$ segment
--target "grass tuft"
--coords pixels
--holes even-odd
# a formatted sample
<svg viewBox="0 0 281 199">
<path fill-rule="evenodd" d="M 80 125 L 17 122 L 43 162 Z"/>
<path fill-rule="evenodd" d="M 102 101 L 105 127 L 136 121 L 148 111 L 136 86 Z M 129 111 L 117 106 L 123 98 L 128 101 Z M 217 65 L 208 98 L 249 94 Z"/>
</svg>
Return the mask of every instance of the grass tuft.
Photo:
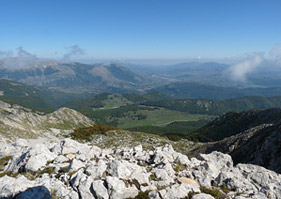
<svg viewBox="0 0 281 199">
<path fill-rule="evenodd" d="M 209 188 L 201 186 L 200 189 L 202 193 L 210 194 L 211 195 L 217 199 L 224 199 L 226 198 L 226 194 L 222 192 L 217 188 Z"/>
<path fill-rule="evenodd" d="M 13 156 L 7 156 L 0 159 L 0 170 L 5 166 L 12 157 Z"/>
<path fill-rule="evenodd" d="M 106 132 L 112 130 L 121 130 L 118 128 L 113 126 L 109 126 L 105 125 L 96 124 L 90 127 L 79 128 L 74 131 L 74 132 L 70 134 L 71 138 L 78 140 L 92 141 L 94 135 L 100 134 L 102 135 L 106 135 Z"/>
</svg>

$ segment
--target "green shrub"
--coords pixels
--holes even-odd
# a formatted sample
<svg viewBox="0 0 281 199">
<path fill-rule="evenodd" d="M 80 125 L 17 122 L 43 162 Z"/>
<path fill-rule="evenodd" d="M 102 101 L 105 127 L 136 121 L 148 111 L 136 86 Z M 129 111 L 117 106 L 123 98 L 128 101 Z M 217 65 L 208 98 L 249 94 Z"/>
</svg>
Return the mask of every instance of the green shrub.
<svg viewBox="0 0 281 199">
<path fill-rule="evenodd" d="M 217 199 L 224 199 L 226 198 L 226 194 L 222 193 L 218 188 L 208 188 L 201 186 L 200 189 L 202 193 L 210 194 L 211 195 Z"/>
<path fill-rule="evenodd" d="M 172 141 L 180 141 L 181 139 L 181 137 L 177 135 L 167 135 L 167 138 Z"/>
<path fill-rule="evenodd" d="M 51 174 L 55 172 L 55 167 L 46 167 L 46 168 L 38 173 L 41 175 L 45 173 Z"/>
<path fill-rule="evenodd" d="M 76 129 L 73 133 L 70 134 L 70 136 L 74 139 L 80 140 L 91 141 L 93 136 L 94 135 L 99 134 L 106 135 L 106 132 L 110 130 L 121 130 L 118 128 L 113 126 L 109 126 L 105 125 L 96 124 L 90 127 L 85 127 Z"/>
<path fill-rule="evenodd" d="M 67 165 L 66 167 L 62 167 L 59 169 L 59 173 L 63 173 L 67 172 L 67 171 L 69 167 Z"/>
<path fill-rule="evenodd" d="M 182 164 L 178 163 L 177 163 L 173 169 L 177 172 L 182 171 L 186 169 L 186 166 Z"/>
<path fill-rule="evenodd" d="M 157 181 L 160 180 L 156 177 L 155 173 L 152 173 L 149 178 L 150 181 L 154 180 L 152 181 Z"/>
<path fill-rule="evenodd" d="M 0 159 L 0 170 L 5 166 L 12 157 L 13 156 L 7 156 Z"/>
<path fill-rule="evenodd" d="M 10 176 L 11 177 L 15 177 L 19 174 L 18 173 L 14 173 L 11 171 L 7 171 L 0 173 L 0 178 L 5 176 L 6 175 Z"/>
<path fill-rule="evenodd" d="M 149 199 L 149 191 L 145 191 L 145 192 L 140 191 L 136 197 L 134 198 L 130 198 L 133 199 Z"/>
<path fill-rule="evenodd" d="M 226 193 L 226 194 L 230 192 L 231 190 L 227 188 L 227 187 L 224 183 L 221 187 L 220 185 L 221 190 L 225 193 Z"/>
</svg>

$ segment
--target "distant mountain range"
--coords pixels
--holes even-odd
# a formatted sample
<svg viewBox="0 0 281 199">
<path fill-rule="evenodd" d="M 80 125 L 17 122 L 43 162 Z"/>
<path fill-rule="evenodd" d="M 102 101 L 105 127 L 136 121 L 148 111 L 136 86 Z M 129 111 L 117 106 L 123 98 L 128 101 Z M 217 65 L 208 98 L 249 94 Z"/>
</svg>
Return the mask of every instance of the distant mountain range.
<svg viewBox="0 0 281 199">
<path fill-rule="evenodd" d="M 40 61 L 30 64 L 28 67 L 11 70 L 3 65 L 5 63 L 0 61 L 0 78 L 16 81 L 30 85 L 56 89 L 63 91 L 80 93 L 84 92 L 88 92 L 97 94 L 104 91 L 117 92 L 122 92 L 137 91 L 140 89 L 144 82 L 143 78 L 135 74 L 129 70 L 117 64 L 101 64 L 89 65 L 75 62 L 73 63 L 69 63 L 53 61 Z"/>
<path fill-rule="evenodd" d="M 158 80 L 158 83 L 162 81 L 162 83 L 167 84 L 177 82 L 188 82 L 204 84 L 214 86 L 237 87 L 279 87 L 281 84 L 281 69 L 280 65 L 264 61 L 262 65 L 254 70 L 246 74 L 246 78 L 245 81 L 235 81 L 232 76 L 230 68 L 233 67 L 231 64 L 227 64 L 214 62 L 187 62 L 175 64 L 163 65 L 140 65 L 128 64 L 124 63 L 123 65 L 140 76 L 153 78 Z"/>
<path fill-rule="evenodd" d="M 270 69 L 265 72 L 258 70 L 247 76 L 248 80 L 244 82 L 238 82 L 232 81 L 227 72 L 231 66 L 226 64 L 211 62 L 204 63 L 196 62 L 181 63 L 179 64 L 158 66 L 144 65 L 143 66 L 123 63 L 121 64 L 114 63 L 92 64 L 93 65 L 74 62 L 69 63 L 65 62 L 51 61 L 37 61 L 22 68 L 14 66 L 10 70 L 5 60 L 0 60 L 0 78 L 14 81 L 34 86 L 58 90 L 69 93 L 90 93 L 94 95 L 106 92 L 115 93 L 138 93 L 142 94 L 152 92 L 159 92 L 177 98 L 187 98 L 216 99 L 214 100 L 235 98 L 247 96 L 264 96 L 268 97 L 281 96 L 281 70 L 277 67 L 273 68 L 269 67 Z"/>
</svg>

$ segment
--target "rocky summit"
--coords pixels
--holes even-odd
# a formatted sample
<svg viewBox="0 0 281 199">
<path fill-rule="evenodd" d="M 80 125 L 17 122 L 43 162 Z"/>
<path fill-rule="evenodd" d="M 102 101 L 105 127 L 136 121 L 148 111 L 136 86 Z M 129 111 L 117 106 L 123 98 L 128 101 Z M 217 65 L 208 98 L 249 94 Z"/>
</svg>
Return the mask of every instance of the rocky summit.
<svg viewBox="0 0 281 199">
<path fill-rule="evenodd" d="M 0 147 L 0 198 L 10 198 L 23 199 L 34 198 L 38 199 L 53 198 L 86 199 L 94 198 L 101 199 L 141 198 L 158 199 L 179 199 L 183 198 L 200 199 L 229 198 L 238 199 L 251 198 L 262 199 L 267 198 L 276 199 L 281 198 L 281 175 L 259 166 L 248 164 L 238 164 L 234 166 L 231 156 L 216 151 L 209 154 L 199 154 L 197 158 L 190 158 L 180 153 L 175 151 L 171 145 L 166 145 L 148 150 L 144 150 L 141 145 L 132 148 L 126 147 L 120 147 L 116 149 L 106 148 L 102 149 L 94 145 L 78 142 L 68 138 L 58 141 L 49 141 L 37 139 L 30 140 L 24 139 L 19 139 L 11 144 L 2 143 Z"/>
</svg>

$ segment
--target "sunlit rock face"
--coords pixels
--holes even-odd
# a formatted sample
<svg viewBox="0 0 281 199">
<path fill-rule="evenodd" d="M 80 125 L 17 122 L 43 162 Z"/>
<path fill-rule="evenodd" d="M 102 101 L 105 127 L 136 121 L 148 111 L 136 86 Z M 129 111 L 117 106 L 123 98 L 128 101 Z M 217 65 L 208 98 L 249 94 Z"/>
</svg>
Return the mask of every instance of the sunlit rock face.
<svg viewBox="0 0 281 199">
<path fill-rule="evenodd" d="M 4 143 L 1 148 L 6 156 L 1 156 L 1 164 L 0 191 L 0 198 L 49 198 L 53 197 L 64 198 L 103 198 L 107 199 L 144 197 L 153 199 L 170 198 L 178 199 L 187 197 L 195 199 L 205 198 L 210 199 L 218 197 L 241 199 L 242 198 L 281 198 L 281 176 L 274 172 L 253 164 L 239 164 L 234 167 L 231 156 L 216 151 L 209 154 L 201 154 L 196 158 L 190 158 L 175 151 L 171 145 L 166 145 L 149 150 L 144 150 L 140 145 L 132 148 L 121 146 L 117 149 L 104 149 L 88 144 L 82 144 L 68 138 L 57 141 L 43 141 L 39 139 L 34 142 L 22 140 L 12 143 Z"/>
</svg>

